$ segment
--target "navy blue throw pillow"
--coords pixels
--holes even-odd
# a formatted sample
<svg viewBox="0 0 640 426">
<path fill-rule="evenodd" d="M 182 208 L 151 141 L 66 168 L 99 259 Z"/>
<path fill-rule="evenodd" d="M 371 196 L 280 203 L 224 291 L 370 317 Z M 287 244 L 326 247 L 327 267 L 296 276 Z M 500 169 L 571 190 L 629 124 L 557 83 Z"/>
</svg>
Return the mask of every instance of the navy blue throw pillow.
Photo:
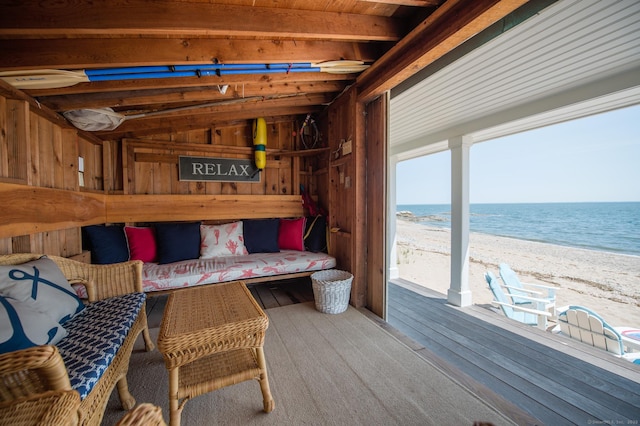
<svg viewBox="0 0 640 426">
<path fill-rule="evenodd" d="M 327 245 L 326 236 L 327 226 L 326 217 L 322 215 L 319 215 L 315 217 L 307 217 L 304 239 L 305 249 L 312 252 L 327 252 Z"/>
<path fill-rule="evenodd" d="M 127 242 L 123 227 L 119 226 L 114 226 L 92 225 L 84 228 L 85 233 L 89 241 L 91 253 L 92 263 L 99 264 L 108 264 L 129 261 L 129 251 Z"/>
<path fill-rule="evenodd" d="M 278 242 L 279 226 L 280 219 L 263 219 L 243 220 L 243 230 L 245 247 L 249 253 L 265 253 L 278 252 L 280 251 Z"/>
<path fill-rule="evenodd" d="M 158 263 L 163 264 L 193 259 L 198 259 L 200 255 L 200 221 L 193 223 L 159 223 L 155 225 Z"/>
</svg>

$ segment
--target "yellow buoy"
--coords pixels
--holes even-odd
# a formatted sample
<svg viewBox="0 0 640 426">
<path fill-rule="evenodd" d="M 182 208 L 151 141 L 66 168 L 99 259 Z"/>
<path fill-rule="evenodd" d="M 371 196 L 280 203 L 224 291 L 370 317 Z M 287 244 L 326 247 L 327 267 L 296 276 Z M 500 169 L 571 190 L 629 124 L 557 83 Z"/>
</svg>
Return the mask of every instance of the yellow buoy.
<svg viewBox="0 0 640 426">
<path fill-rule="evenodd" d="M 258 118 L 254 120 L 253 127 L 253 139 L 255 159 L 255 164 L 257 169 L 261 170 L 266 167 L 266 155 L 267 133 L 266 123 L 264 118 Z"/>
</svg>

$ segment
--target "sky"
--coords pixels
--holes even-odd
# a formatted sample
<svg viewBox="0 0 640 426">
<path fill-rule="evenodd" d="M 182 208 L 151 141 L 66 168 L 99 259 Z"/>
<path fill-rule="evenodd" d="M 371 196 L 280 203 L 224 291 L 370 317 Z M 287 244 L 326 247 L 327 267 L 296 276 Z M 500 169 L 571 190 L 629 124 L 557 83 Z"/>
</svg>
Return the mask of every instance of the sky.
<svg viewBox="0 0 640 426">
<path fill-rule="evenodd" d="M 640 105 L 638 105 L 475 144 L 470 148 L 470 203 L 578 202 L 593 201 L 640 201 Z M 396 204 L 450 204 L 451 195 L 450 176 L 451 152 L 447 151 L 397 163 Z"/>
</svg>

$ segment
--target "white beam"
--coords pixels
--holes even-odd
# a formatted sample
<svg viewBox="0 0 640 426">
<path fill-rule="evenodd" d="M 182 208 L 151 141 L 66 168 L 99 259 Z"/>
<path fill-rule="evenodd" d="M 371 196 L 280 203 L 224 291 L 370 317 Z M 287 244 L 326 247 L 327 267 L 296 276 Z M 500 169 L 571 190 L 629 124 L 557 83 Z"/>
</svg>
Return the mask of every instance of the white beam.
<svg viewBox="0 0 640 426">
<path fill-rule="evenodd" d="M 397 219 L 396 212 L 397 199 L 396 194 L 396 171 L 398 160 L 394 157 L 390 157 L 388 167 L 387 180 L 388 194 L 389 196 L 387 204 L 388 208 L 388 231 L 387 240 L 388 244 L 387 249 L 389 256 L 387 264 L 388 266 L 388 275 L 389 279 L 394 279 L 399 278 L 399 270 L 397 264 L 397 245 L 396 222 Z"/>
<path fill-rule="evenodd" d="M 464 307 L 472 305 L 472 296 L 469 286 L 469 188 L 470 181 L 469 176 L 469 154 L 472 143 L 470 136 L 457 136 L 449 140 L 449 146 L 451 150 L 451 281 L 447 296 L 448 302 L 456 306 Z"/>
</svg>

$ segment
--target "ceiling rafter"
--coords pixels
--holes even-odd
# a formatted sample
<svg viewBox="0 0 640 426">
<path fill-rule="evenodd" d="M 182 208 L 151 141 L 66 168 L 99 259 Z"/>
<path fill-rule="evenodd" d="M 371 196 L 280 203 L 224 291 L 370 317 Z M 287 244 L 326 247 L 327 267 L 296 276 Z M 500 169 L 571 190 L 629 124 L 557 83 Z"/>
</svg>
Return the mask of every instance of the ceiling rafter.
<svg viewBox="0 0 640 426">
<path fill-rule="evenodd" d="M 141 123 L 158 119 L 163 120 L 186 116 L 190 119 L 203 115 L 207 116 L 218 113 L 221 109 L 241 111 L 247 108 L 247 106 L 258 106 L 263 107 L 268 106 L 277 107 L 294 106 L 317 105 L 327 104 L 333 100 L 331 94 L 321 93 L 310 94 L 302 93 L 296 93 L 287 95 L 275 95 L 271 97 L 258 96 L 250 98 L 240 98 L 228 100 L 221 100 L 219 105 L 214 104 L 203 108 L 195 105 L 187 109 L 176 111 L 158 111 L 161 115 L 154 115 L 137 119 Z"/>
<path fill-rule="evenodd" d="M 443 1 L 435 0 L 358 0 L 364 2 L 374 3 L 391 4 L 403 6 L 429 7 L 437 7 Z"/>
<path fill-rule="evenodd" d="M 152 38 L 97 39 L 93 38 L 79 39 L 25 39 L 9 40 L 0 38 L 0 50 L 2 54 L 2 70 L 35 68 L 76 69 L 108 67 L 158 65 L 177 65 L 195 63 L 263 63 L 286 62 L 321 62 L 340 59 L 359 60 L 366 62 L 372 62 L 381 55 L 383 46 L 377 43 L 365 43 L 330 41 L 254 40 L 220 39 Z"/>
<path fill-rule="evenodd" d="M 270 37 L 297 39 L 396 41 L 401 38 L 403 29 L 399 20 L 391 17 L 292 9 L 243 6 L 197 2 L 187 2 L 133 0 L 126 2 L 112 2 L 106 7 L 98 7 L 89 3 L 74 2 L 72 8 L 61 8 L 54 2 L 28 2 L 5 5 L 0 23 L 0 36 L 32 36 L 36 34 L 44 36 L 71 37 L 75 35 L 111 38 L 121 36 L 165 36 L 170 35 L 181 37 Z"/>
<path fill-rule="evenodd" d="M 359 89 L 359 100 L 366 102 L 371 100 L 405 80 L 426 66 L 444 55 L 474 35 L 480 32 L 527 2 L 527 0 L 449 0 L 439 8 L 408 35 L 387 52 L 375 63 L 358 77 L 357 82 Z"/>
<path fill-rule="evenodd" d="M 238 75 L 231 75 L 219 77 L 215 76 L 209 76 L 198 78 L 188 77 L 156 79 L 124 80 L 86 83 L 82 83 L 64 88 L 28 90 L 29 95 L 36 97 L 48 97 L 52 96 L 100 93 L 161 89 L 172 89 L 202 87 L 206 88 L 215 87 L 219 85 L 229 85 L 240 90 L 243 84 L 261 84 L 266 87 L 276 84 L 292 85 L 299 83 L 324 82 L 329 81 L 337 82 L 341 81 L 350 83 L 355 81 L 357 74 L 332 74 L 311 72 L 307 73 Z"/>
<path fill-rule="evenodd" d="M 206 87 L 201 86 L 187 89 L 183 88 L 177 89 L 158 89 L 152 90 L 97 93 L 78 95 L 66 95 L 48 96 L 47 101 L 50 108 L 56 111 L 62 111 L 87 108 L 98 108 L 107 106 L 114 107 L 141 107 L 145 106 L 149 109 L 161 104 L 200 102 L 206 102 L 220 100 L 239 99 L 246 97 L 263 96 L 267 97 L 277 93 L 283 95 L 302 93 L 333 93 L 338 94 L 344 87 L 344 83 L 337 81 L 318 82 L 306 82 L 278 83 L 268 85 L 260 84 L 247 84 L 240 87 L 234 86 L 227 87 L 224 94 L 219 91 L 226 85 L 217 85 Z"/>
<path fill-rule="evenodd" d="M 244 120 L 250 120 L 260 116 L 273 121 L 270 117 L 293 116 L 319 112 L 322 108 L 316 105 L 310 106 L 301 105 L 275 106 L 271 103 L 267 102 L 256 105 L 251 108 L 239 109 L 222 108 L 216 113 L 194 115 L 187 120 L 182 117 L 157 117 L 153 119 L 126 121 L 115 130 L 107 132 L 95 132 L 97 136 L 104 140 L 120 140 L 118 139 L 153 135 L 216 127 L 219 123 L 236 122 Z"/>
<path fill-rule="evenodd" d="M 256 97 L 260 102 L 247 102 L 240 106 L 226 103 L 203 111 L 127 120 L 112 132 L 94 132 L 95 139 L 108 140 L 152 135 L 166 132 L 211 128 L 212 124 L 265 116 L 292 116 L 321 111 L 350 86 L 357 84 L 359 100 L 368 101 L 383 93 L 511 11 L 527 0 L 351 0 L 308 2 L 293 0 L 113 0 L 105 7 L 97 7 L 93 2 L 76 0 L 56 2 L 4 2 L 0 22 L 0 71 L 25 71 L 49 69 L 60 70 L 87 70 L 96 68 L 181 65 L 218 62 L 223 64 L 320 62 L 340 60 L 359 60 L 372 65 L 360 74 L 331 74 L 319 72 L 152 78 L 99 82 L 83 82 L 64 88 L 23 90 L 52 115 L 61 117 L 54 112 L 74 109 L 111 107 L 122 114 L 129 115 L 213 102 Z M 223 94 L 217 86 L 229 86 Z M 303 93 L 291 100 L 285 97 Z"/>
</svg>

